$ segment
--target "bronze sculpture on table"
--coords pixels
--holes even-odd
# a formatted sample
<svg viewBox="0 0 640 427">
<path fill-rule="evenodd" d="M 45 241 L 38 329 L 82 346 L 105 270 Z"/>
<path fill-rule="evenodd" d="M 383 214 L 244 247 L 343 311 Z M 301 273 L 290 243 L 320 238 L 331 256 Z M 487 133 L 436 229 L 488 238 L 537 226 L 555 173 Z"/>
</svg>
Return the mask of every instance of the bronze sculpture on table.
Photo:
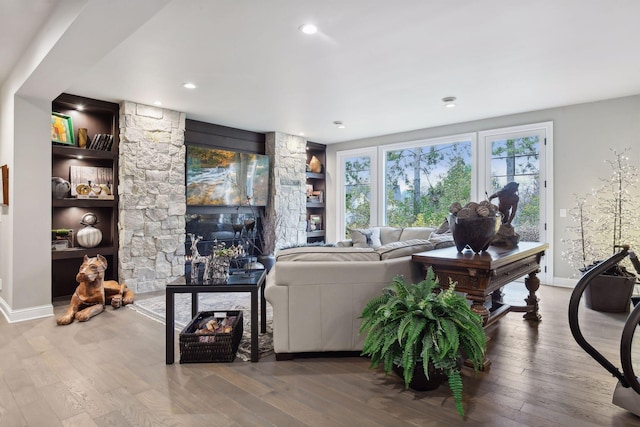
<svg viewBox="0 0 640 427">
<path fill-rule="evenodd" d="M 516 214 L 519 200 L 518 189 L 520 183 L 510 182 L 500 190 L 488 197 L 490 201 L 497 197 L 499 201 L 498 209 L 502 215 L 502 224 L 494 239 L 491 244 L 497 246 L 512 248 L 517 247 L 520 237 L 511 224 Z"/>
</svg>

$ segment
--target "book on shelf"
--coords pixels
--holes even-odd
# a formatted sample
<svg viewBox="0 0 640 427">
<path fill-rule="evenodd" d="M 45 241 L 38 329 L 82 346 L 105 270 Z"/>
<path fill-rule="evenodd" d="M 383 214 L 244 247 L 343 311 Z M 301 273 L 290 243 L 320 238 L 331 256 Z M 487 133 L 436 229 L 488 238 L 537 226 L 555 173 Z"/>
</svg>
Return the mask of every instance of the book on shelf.
<svg viewBox="0 0 640 427">
<path fill-rule="evenodd" d="M 95 134 L 90 144 L 87 148 L 93 150 L 107 151 L 111 151 L 113 143 L 113 135 L 107 134 Z"/>
</svg>

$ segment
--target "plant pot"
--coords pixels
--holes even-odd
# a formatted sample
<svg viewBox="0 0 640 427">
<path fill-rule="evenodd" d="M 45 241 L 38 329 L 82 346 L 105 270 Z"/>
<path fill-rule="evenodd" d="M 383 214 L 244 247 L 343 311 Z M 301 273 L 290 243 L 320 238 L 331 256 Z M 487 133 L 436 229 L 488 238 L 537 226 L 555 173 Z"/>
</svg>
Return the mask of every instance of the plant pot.
<svg viewBox="0 0 640 427">
<path fill-rule="evenodd" d="M 629 312 L 630 308 L 631 297 L 635 283 L 635 276 L 618 276 L 601 274 L 593 279 L 586 288 L 584 294 L 586 307 L 597 311 L 617 313 L 622 313 Z"/>
<path fill-rule="evenodd" d="M 435 369 L 431 363 L 429 363 L 429 378 L 425 375 L 422 362 L 418 362 L 415 367 L 413 377 L 409 385 L 412 390 L 421 391 L 427 391 L 436 389 L 448 379 L 443 370 Z M 403 379 L 404 377 L 404 371 L 401 366 L 393 365 L 393 371 Z"/>
</svg>

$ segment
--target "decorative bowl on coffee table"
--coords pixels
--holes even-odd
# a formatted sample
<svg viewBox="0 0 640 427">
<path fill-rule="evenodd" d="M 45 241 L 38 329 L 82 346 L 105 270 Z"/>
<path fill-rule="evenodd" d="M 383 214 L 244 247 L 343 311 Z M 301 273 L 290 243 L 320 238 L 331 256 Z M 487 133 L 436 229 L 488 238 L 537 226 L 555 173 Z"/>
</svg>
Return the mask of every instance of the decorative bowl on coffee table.
<svg viewBox="0 0 640 427">
<path fill-rule="evenodd" d="M 487 249 L 500 227 L 502 215 L 483 217 L 459 218 L 451 213 L 448 218 L 449 224 L 457 250 L 461 253 L 467 246 L 477 254 Z"/>
</svg>

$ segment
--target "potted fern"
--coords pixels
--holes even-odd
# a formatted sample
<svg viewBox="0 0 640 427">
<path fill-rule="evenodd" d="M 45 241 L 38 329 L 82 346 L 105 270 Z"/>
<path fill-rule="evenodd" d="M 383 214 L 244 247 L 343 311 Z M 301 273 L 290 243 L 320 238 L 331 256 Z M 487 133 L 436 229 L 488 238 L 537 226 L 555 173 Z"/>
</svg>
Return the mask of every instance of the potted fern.
<svg viewBox="0 0 640 427">
<path fill-rule="evenodd" d="M 423 371 L 428 379 L 441 380 L 434 385 L 429 385 L 424 389 L 433 389 L 446 379 L 453 394 L 458 412 L 463 417 L 462 396 L 463 385 L 460 371 L 462 358 L 468 359 L 477 371 L 485 360 L 486 338 L 481 317 L 472 312 L 464 297 L 455 293 L 453 282 L 447 290 L 437 292 L 440 287 L 434 273 L 430 267 L 424 280 L 416 284 L 409 284 L 400 276 L 395 278 L 390 286 L 386 287 L 381 295 L 370 300 L 362 311 L 360 333 L 366 333 L 362 355 L 371 357 L 371 368 L 382 367 L 386 375 L 393 370 L 400 371 L 407 389 L 411 386 L 416 373 Z"/>
</svg>

